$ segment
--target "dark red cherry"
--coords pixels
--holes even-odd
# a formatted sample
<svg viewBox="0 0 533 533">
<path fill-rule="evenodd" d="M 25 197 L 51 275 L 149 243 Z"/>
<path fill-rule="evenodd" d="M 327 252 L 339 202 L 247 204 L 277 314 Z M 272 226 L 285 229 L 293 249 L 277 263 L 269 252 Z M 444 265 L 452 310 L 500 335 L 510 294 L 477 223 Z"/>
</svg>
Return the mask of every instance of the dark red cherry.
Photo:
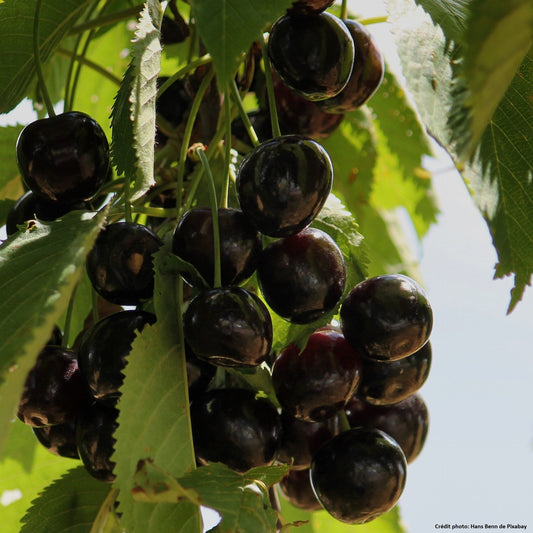
<svg viewBox="0 0 533 533">
<path fill-rule="evenodd" d="M 432 310 L 427 295 L 421 286 L 411 278 L 400 274 L 392 274 L 374 277 L 361 282 L 352 289 L 341 305 L 340 314 L 343 333 L 352 346 L 364 356 L 373 359 L 385 361 L 397 360 L 412 354 L 421 348 L 428 340 L 432 329 L 433 319 Z"/>
<path fill-rule="evenodd" d="M 424 445 L 429 430 L 429 415 L 427 407 L 420 395 L 414 394 L 393 405 L 381 406 L 371 405 L 354 397 L 351 398 L 346 406 L 345 410 L 351 427 L 363 427 L 380 429 L 394 439 L 401 447 L 406 457 L 407 462 L 411 463 L 420 453 Z"/>
<path fill-rule="evenodd" d="M 331 190 L 333 178 L 333 167 L 328 154 L 320 144 L 310 138 L 294 135 L 286 135 L 262 143 L 248 154 L 239 165 L 236 184 L 241 209 L 260 232 L 275 237 L 282 237 L 292 235 L 308 226 L 322 208 Z"/>
<path fill-rule="evenodd" d="M 321 510 L 322 506 L 315 496 L 310 480 L 310 470 L 308 468 L 304 470 L 291 470 L 287 475 L 283 477 L 279 484 L 283 497 L 293 505 L 303 510 L 310 511 Z"/>
<path fill-rule="evenodd" d="M 118 426 L 117 419 L 119 412 L 116 408 L 95 401 L 81 413 L 78 419 L 76 433 L 76 440 L 79 455 L 89 474 L 98 480 L 109 483 L 113 482 L 115 478 L 113 471 L 115 464 L 111 459 L 113 453 L 116 440 L 113 435 Z"/>
<path fill-rule="evenodd" d="M 202 292 L 192 299 L 184 315 L 184 332 L 186 341 L 197 356 L 219 366 L 237 367 L 242 366 L 257 366 L 267 358 L 270 353 L 273 335 L 271 318 L 267 308 L 256 295 L 240 287 L 214 289 Z"/>
<path fill-rule="evenodd" d="M 36 427 L 62 424 L 74 419 L 87 400 L 88 392 L 78 367 L 78 362 L 76 354 L 59 346 L 47 346 L 39 354 L 35 364 L 27 376 L 18 408 L 18 418 L 28 425 Z"/>
<path fill-rule="evenodd" d="M 354 41 L 346 27 L 340 19 L 326 12 L 318 14 L 293 14 L 284 16 L 273 23 L 268 41 L 268 52 L 272 66 L 285 84 L 303 97 L 315 101 L 333 97 L 341 91 L 347 83 L 353 66 L 355 51 Z"/>
<path fill-rule="evenodd" d="M 120 305 L 137 305 L 142 300 L 153 297 L 154 280 L 153 261 L 152 255 L 163 245 L 161 239 L 144 225 L 131 222 L 119 222 L 108 225 L 100 232 L 93 248 L 87 256 L 87 273 L 92 284 L 97 293 L 110 302 Z"/>
<path fill-rule="evenodd" d="M 298 470 L 308 469 L 311 464 L 313 456 L 320 446 L 340 432 L 340 423 L 338 417 L 334 416 L 319 422 L 309 422 L 295 418 L 282 411 L 281 416 L 282 429 L 280 447 L 278 454 L 278 461 L 291 465 L 291 469 Z M 301 379 L 306 379 L 303 375 Z"/>
<path fill-rule="evenodd" d="M 218 216 L 220 243 L 221 279 L 221 286 L 238 285 L 250 277 L 256 269 L 259 256 L 262 250 L 262 239 L 260 234 L 250 223 L 241 210 L 218 208 Z M 172 252 L 193 265 L 209 285 L 213 287 L 214 277 L 214 250 L 212 213 L 210 208 L 197 207 L 190 210 L 184 214 L 174 232 L 172 242 Z M 194 284 L 194 280 L 184 271 L 183 276 L 190 284 Z"/>
<path fill-rule="evenodd" d="M 427 379 L 430 371 L 432 356 L 431 344 L 429 340 L 424 346 L 414 353 L 399 360 L 391 361 L 375 361 L 364 357 L 363 362 L 362 378 L 357 393 L 357 397 L 371 404 L 378 405 L 388 405 L 402 401 L 420 389 Z"/>
<path fill-rule="evenodd" d="M 311 482 L 317 498 L 325 509 L 336 519 L 349 524 L 361 524 L 377 518 L 394 507 L 402 493 L 405 485 L 407 463 L 401 447 L 389 436 L 378 429 L 354 428 L 340 434 L 324 444 L 315 455 L 311 468 Z"/>
<path fill-rule="evenodd" d="M 335 0 L 296 0 L 292 2 L 292 7 L 287 10 L 288 13 L 308 13 L 319 13 L 325 10 L 333 4 Z"/>
<path fill-rule="evenodd" d="M 302 324 L 312 322 L 333 309 L 342 297 L 346 280 L 346 268 L 342 253 L 332 238 L 323 231 L 313 228 L 308 228 L 295 235 L 274 241 L 264 249 L 257 272 L 259 285 L 266 302 L 277 314 L 289 321 Z"/>
<path fill-rule="evenodd" d="M 334 97 L 319 102 L 319 106 L 329 113 L 343 114 L 355 110 L 364 104 L 371 98 L 381 85 L 384 75 L 384 61 L 382 53 L 376 44 L 372 35 L 365 26 L 354 20 L 345 20 L 344 23 L 348 29 L 355 43 L 356 51 L 353 69 L 346 87 Z"/>
<path fill-rule="evenodd" d="M 216 372 L 216 367 L 206 361 L 199 358 L 195 355 L 186 343 L 185 349 L 186 357 L 186 365 L 188 381 L 189 397 L 191 400 L 198 395 L 206 391 L 208 386 L 214 377 Z"/>
<path fill-rule="evenodd" d="M 283 349 L 273 365 L 272 374 L 272 384 L 284 412 L 297 418 L 308 421 L 319 421 L 331 417 L 344 407 L 355 391 L 360 380 L 361 358 L 346 341 L 341 333 L 333 327 L 317 329 L 310 337 L 302 352 L 294 343 Z"/>
<path fill-rule="evenodd" d="M 76 443 L 76 431 L 77 421 L 74 419 L 63 424 L 41 427 L 33 427 L 32 430 L 38 441 L 49 451 L 55 455 L 68 458 L 79 459 L 79 456 Z"/>
<path fill-rule="evenodd" d="M 14 234 L 19 230 L 18 226 L 22 226 L 26 222 L 30 220 L 52 221 L 75 209 L 87 209 L 87 205 L 82 202 L 75 204 L 68 204 L 50 201 L 38 196 L 33 191 L 28 191 L 20 198 L 16 202 L 10 210 L 6 219 L 6 232 L 8 236 Z"/>
<path fill-rule="evenodd" d="M 266 398 L 256 398 L 255 392 L 247 389 L 214 389 L 196 398 L 191 405 L 191 420 L 195 452 L 198 460 L 202 463 L 221 462 L 238 472 L 244 472 L 253 467 L 270 465 L 275 460 L 278 448 L 281 426 L 278 412 L 272 403 Z"/>
<path fill-rule="evenodd" d="M 120 390 L 124 377 L 122 372 L 126 365 L 129 352 L 136 335 L 143 329 L 146 324 L 153 324 L 156 319 L 155 315 L 144 311 L 126 310 L 108 316 L 100 320 L 87 331 L 80 342 L 78 359 L 80 371 L 87 383 L 91 394 L 95 399 L 113 404 L 120 398 Z"/>
<path fill-rule="evenodd" d="M 74 203 L 91 199 L 106 180 L 110 164 L 108 140 L 100 125 L 85 113 L 72 111 L 32 122 L 23 129 L 18 137 L 16 149 L 18 165 L 25 185 L 36 194 L 50 201 L 56 201 L 64 203 Z"/>
</svg>

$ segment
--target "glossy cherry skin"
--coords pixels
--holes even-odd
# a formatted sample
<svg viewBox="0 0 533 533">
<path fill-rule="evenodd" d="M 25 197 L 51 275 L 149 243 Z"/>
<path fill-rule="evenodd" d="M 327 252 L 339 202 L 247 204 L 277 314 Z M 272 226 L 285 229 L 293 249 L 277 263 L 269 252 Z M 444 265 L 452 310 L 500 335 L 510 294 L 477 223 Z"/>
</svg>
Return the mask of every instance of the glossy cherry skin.
<svg viewBox="0 0 533 533">
<path fill-rule="evenodd" d="M 334 308 L 342 297 L 346 280 L 346 268 L 342 253 L 332 238 L 323 231 L 313 228 L 308 228 L 295 235 L 274 241 L 264 249 L 257 272 L 261 291 L 268 305 L 280 316 L 291 322 L 300 324 L 313 322 Z"/>
<path fill-rule="evenodd" d="M 108 316 L 100 320 L 89 329 L 84 335 L 79 346 L 79 353 L 78 358 L 80 371 L 87 383 L 92 396 L 96 399 L 114 405 L 120 396 L 120 390 L 124 377 L 122 372 L 126 365 L 131 346 L 138 332 L 142 331 L 146 324 L 153 324 L 156 319 L 155 315 L 144 311 L 126 310 Z"/>
<path fill-rule="evenodd" d="M 380 430 L 372 428 L 354 428 L 338 435 L 323 445 L 314 456 L 311 468 L 311 482 L 316 496 L 324 508 L 336 519 L 349 524 L 361 524 L 377 518 L 394 507 L 402 493 L 405 485 L 407 463 L 401 447 L 389 436 Z"/>
<path fill-rule="evenodd" d="M 214 365 L 234 367 L 257 366 L 267 358 L 271 351 L 273 334 L 271 318 L 267 308 L 256 295 L 240 287 L 210 289 L 200 293 L 191 301 L 183 316 L 185 339 L 194 353 L 199 357 L 205 359 Z"/>
<path fill-rule="evenodd" d="M 272 403 L 265 398 L 255 398 L 255 392 L 247 389 L 215 389 L 205 393 L 192 402 L 190 411 L 194 445 L 197 458 L 201 463 L 221 462 L 238 472 L 244 472 L 254 467 L 271 465 L 275 459 L 279 444 L 281 425 L 278 412 Z"/>
<path fill-rule="evenodd" d="M 39 442 L 49 451 L 55 455 L 68 458 L 79 459 L 79 456 L 76 443 L 76 431 L 77 421 L 74 419 L 63 424 L 58 425 L 32 428 L 34 434 Z"/>
<path fill-rule="evenodd" d="M 326 111 L 330 113 L 345 113 L 355 110 L 367 102 L 379 88 L 383 80 L 384 74 L 384 59 L 371 34 L 365 26 L 354 20 L 345 20 L 344 23 L 348 29 L 355 43 L 356 51 L 353 69 L 346 87 L 337 95 L 329 99 L 321 101 L 319 105 Z"/>
<path fill-rule="evenodd" d="M 310 470 L 308 468 L 304 470 L 291 470 L 287 475 L 283 477 L 279 484 L 283 497 L 293 505 L 301 509 L 308 511 L 322 510 L 322 506 L 315 496 L 310 480 Z"/>
<path fill-rule="evenodd" d="M 291 470 L 299 470 L 308 469 L 311 464 L 313 456 L 320 446 L 332 438 L 340 432 L 340 423 L 338 417 L 334 416 L 320 422 L 309 422 L 297 419 L 292 416 L 287 414 L 282 411 L 281 416 L 282 427 L 280 447 L 278 454 L 278 461 L 291 465 Z"/>
<path fill-rule="evenodd" d="M 88 276 L 96 292 L 108 301 L 121 305 L 137 305 L 143 300 L 153 297 L 154 280 L 153 261 L 152 255 L 163 245 L 161 239 L 144 225 L 131 222 L 119 222 L 108 225 L 100 232 L 93 248 L 88 254 L 86 264 Z"/>
<path fill-rule="evenodd" d="M 87 400 L 88 392 L 78 367 L 77 354 L 58 346 L 47 346 L 39 354 L 35 364 L 27 376 L 18 408 L 18 418 L 28 425 L 36 427 L 62 424 L 74 419 Z"/>
<path fill-rule="evenodd" d="M 363 363 L 362 378 L 356 396 L 368 403 L 376 405 L 390 405 L 401 401 L 415 393 L 423 386 L 429 375 L 432 357 L 431 343 L 428 341 L 425 345 L 413 354 L 396 361 L 376 361 L 364 358 Z"/>
<path fill-rule="evenodd" d="M 427 295 L 421 286 L 411 278 L 400 274 L 392 274 L 374 277 L 361 282 L 352 289 L 341 305 L 340 314 L 342 329 L 346 338 L 356 350 L 366 357 L 377 360 L 386 361 L 398 360 L 411 354 L 418 350 L 428 341 L 433 326 L 433 314 Z"/>
<path fill-rule="evenodd" d="M 429 427 L 429 415 L 427 407 L 421 396 L 416 393 L 393 405 L 381 406 L 372 405 L 353 397 L 349 401 L 345 409 L 351 427 L 363 427 L 380 429 L 394 439 L 401 447 L 406 457 L 407 462 L 411 463 L 420 453 L 425 443 Z"/>
<path fill-rule="evenodd" d="M 292 5 L 292 7 L 287 10 L 288 13 L 293 14 L 304 13 L 302 14 L 319 13 L 324 11 L 333 4 L 335 0 L 295 0 Z"/>
<path fill-rule="evenodd" d="M 10 210 L 6 219 L 6 232 L 8 236 L 14 234 L 19 230 L 18 226 L 22 226 L 26 222 L 30 220 L 52 221 L 75 209 L 87 209 L 87 206 L 82 202 L 75 204 L 66 204 L 58 202 L 52 202 L 38 196 L 31 191 L 27 191 L 21 198 L 19 198 Z"/>
<path fill-rule="evenodd" d="M 276 21 L 271 28 L 268 44 L 268 52 L 272 66 L 283 82 L 293 90 L 305 98 L 315 101 L 333 97 L 341 91 L 347 83 L 353 67 L 355 48 L 351 35 L 340 19 L 328 13 L 324 12 L 319 14 L 293 14 L 284 16 Z"/>
<path fill-rule="evenodd" d="M 324 420 L 335 415 L 342 408 L 354 393 L 360 380 L 361 358 L 350 346 L 338 330 L 329 327 L 317 330 L 310 336 L 306 346 L 301 352 L 297 346 L 292 344 L 283 349 L 273 365 L 272 374 L 272 384 L 284 412 L 292 416 L 309 422 Z"/>
<path fill-rule="evenodd" d="M 329 156 L 323 147 L 312 139 L 296 135 L 286 135 L 262 143 L 248 154 L 241 163 L 238 170 L 236 182 L 240 206 L 245 214 L 261 233 L 275 237 L 282 237 L 292 235 L 308 226 L 322 208 L 331 190 L 333 178 L 333 168 Z"/>
<path fill-rule="evenodd" d="M 91 199 L 106 180 L 110 163 L 108 142 L 105 134 L 97 122 L 84 113 L 72 111 L 32 122 L 23 129 L 18 137 L 16 149 L 18 165 L 25 185 L 36 194 L 48 200 L 66 203 L 74 203 Z"/>
<path fill-rule="evenodd" d="M 235 209 L 218 208 L 218 217 L 220 242 L 221 282 L 222 286 L 238 285 L 250 277 L 256 269 L 259 256 L 262 250 L 262 239 L 260 233 L 250 223 L 242 211 Z M 172 252 L 193 265 L 209 285 L 213 287 L 214 277 L 214 249 L 212 212 L 210 208 L 197 207 L 190 210 L 184 214 L 174 232 L 172 242 Z M 194 285 L 194 281 L 185 271 L 182 275 L 187 282 Z"/>
<path fill-rule="evenodd" d="M 116 408 L 95 401 L 81 413 L 78 419 L 76 431 L 76 440 L 79 455 L 89 474 L 98 480 L 109 483 L 113 482 L 115 478 L 113 471 L 115 464 L 111 459 L 113 453 L 116 440 L 113 435 L 118 426 L 117 419 L 119 412 Z"/>
</svg>

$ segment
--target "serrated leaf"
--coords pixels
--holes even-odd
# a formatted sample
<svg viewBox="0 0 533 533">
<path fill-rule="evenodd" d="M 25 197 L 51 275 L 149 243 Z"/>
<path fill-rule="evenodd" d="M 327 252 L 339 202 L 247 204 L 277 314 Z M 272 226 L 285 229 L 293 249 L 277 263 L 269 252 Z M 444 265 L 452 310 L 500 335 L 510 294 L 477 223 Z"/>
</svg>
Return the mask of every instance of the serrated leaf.
<svg viewBox="0 0 533 533">
<path fill-rule="evenodd" d="M 33 24 L 36 2 L 25 0 L 7 0 L 0 4 L 0 63 L 3 67 L 0 71 L 0 113 L 8 112 L 16 106 L 22 99 L 35 74 L 35 68 L 33 48 Z M 65 0 L 61 2 L 54 0 L 43 0 L 41 7 L 39 27 L 40 49 L 41 61 L 46 62 L 61 40 L 91 2 L 91 0 Z"/>
<path fill-rule="evenodd" d="M 154 150 L 156 123 L 156 111 L 157 79 L 160 68 L 161 49 L 160 38 L 160 28 L 164 10 L 162 3 L 157 0 L 147 0 L 141 13 L 132 43 L 132 63 L 134 67 L 134 76 L 129 100 L 131 104 L 130 110 L 133 121 L 133 132 L 137 171 L 130 198 L 132 202 L 139 198 L 155 183 L 154 176 Z"/>
<path fill-rule="evenodd" d="M 471 1 L 467 0 L 415 0 L 417 4 L 421 6 L 431 17 L 434 24 L 440 26 L 446 38 L 447 42 L 453 41 L 457 42 L 461 37 L 464 30 L 466 19 L 468 15 L 468 11 Z"/>
<path fill-rule="evenodd" d="M 511 0 L 504 2 L 496 0 L 475 0 L 470 3 L 470 14 L 466 30 L 463 37 L 462 57 L 457 67 L 454 94 L 455 100 L 450 119 L 450 126 L 452 133 L 452 141 L 457 142 L 457 153 L 464 158 L 471 156 L 481 137 L 525 57 L 533 43 L 533 3 L 529 0 Z"/>
<path fill-rule="evenodd" d="M 220 0 L 191 0 L 192 9 L 198 25 L 198 31 L 202 40 L 212 57 L 219 87 L 224 90 L 232 79 L 242 56 L 259 37 L 261 32 L 265 29 L 267 24 L 272 22 L 282 15 L 291 5 L 293 0 Z"/>
<path fill-rule="evenodd" d="M 0 128 L 0 159 L 2 162 L 2 171 L 0 174 L 0 190 L 12 179 L 19 175 L 19 171 L 15 154 L 16 154 L 16 142 L 20 133 L 24 126 L 20 125 L 14 126 L 7 126 Z M 11 199 L 15 200 L 18 198 L 13 198 Z"/>
<path fill-rule="evenodd" d="M 87 531 L 87 524 L 91 524 L 97 516 L 98 512 L 110 490 L 110 486 L 91 477 L 83 466 L 78 466 L 48 486 L 33 503 L 23 519 L 24 524 L 19 533 L 44 533 L 52 531 L 56 533 L 64 533 L 78 531 Z"/>
<path fill-rule="evenodd" d="M 192 533 L 200 531 L 200 519 L 196 507 L 186 503 L 173 506 L 162 504 L 147 506 L 134 502 L 131 493 L 134 475 L 139 460 L 148 457 L 165 467 L 171 475 L 180 476 L 186 471 L 196 467 L 190 426 L 187 378 L 184 349 L 180 342 L 177 323 L 180 311 L 177 299 L 178 276 L 164 272 L 161 266 L 169 250 L 165 248 L 155 255 L 155 277 L 154 305 L 158 320 L 153 326 L 145 327 L 133 343 L 124 372 L 125 377 L 120 401 L 118 405 L 120 412 L 118 420 L 119 426 L 115 434 L 117 441 L 112 459 L 116 462 L 116 485 L 121 491 L 119 511 L 123 513 L 122 522 L 128 531 L 138 531 L 144 533 L 164 531 L 169 523 L 175 524 L 175 532 Z"/>
<path fill-rule="evenodd" d="M 135 498 L 143 502 L 171 502 L 188 501 L 214 509 L 221 515 L 221 521 L 215 530 L 221 533 L 275 532 L 277 513 L 271 508 L 268 495 L 257 487 L 258 481 L 267 486 L 271 486 L 280 480 L 289 470 L 288 465 L 254 468 L 243 474 L 238 473 L 219 463 L 214 463 L 197 469 L 177 479 L 168 474 L 149 461 L 141 461 L 135 477 L 136 484 L 134 490 Z"/>
<path fill-rule="evenodd" d="M 66 307 L 74 287 L 80 278 L 85 264 L 85 257 L 93 245 L 105 215 L 75 211 L 66 215 L 60 220 L 48 223 L 35 222 L 29 230 L 17 234 L 7 240 L 0 248 L 0 421 L 0 452 L 3 446 L 11 420 L 14 416 L 27 374 L 35 362 L 37 356 L 49 337 L 56 322 Z"/>
</svg>

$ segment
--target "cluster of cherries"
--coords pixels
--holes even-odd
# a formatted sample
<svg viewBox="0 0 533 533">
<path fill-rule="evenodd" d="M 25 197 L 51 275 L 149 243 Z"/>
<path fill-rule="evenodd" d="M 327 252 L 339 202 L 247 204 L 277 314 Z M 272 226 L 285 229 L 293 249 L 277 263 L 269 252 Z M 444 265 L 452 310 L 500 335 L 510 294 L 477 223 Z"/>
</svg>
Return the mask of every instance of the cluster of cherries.
<svg viewBox="0 0 533 533">
<path fill-rule="evenodd" d="M 193 207 L 181 217 L 170 236 L 171 251 L 188 267 L 181 273 L 191 290 L 183 315 L 193 439 L 198 466 L 219 461 L 239 472 L 280 462 L 292 467 L 279 485 L 282 494 L 293 504 L 307 510 L 325 509 L 336 518 L 347 523 L 362 523 L 378 517 L 396 505 L 405 485 L 407 463 L 413 461 L 422 449 L 428 429 L 428 411 L 418 391 L 427 379 L 431 363 L 432 310 L 424 290 L 413 280 L 401 274 L 373 277 L 346 291 L 347 271 L 342 251 L 327 233 L 311 226 L 330 194 L 333 180 L 332 160 L 316 138 L 331 133 L 346 113 L 364 104 L 381 84 L 384 62 L 366 29 L 355 21 L 342 21 L 324 10 L 334 2 L 300 0 L 271 27 L 268 45 L 279 117 L 284 134 L 275 138 L 269 135 L 243 157 L 235 177 L 239 208 L 219 208 Z M 112 456 L 124 367 L 136 334 L 157 317 L 144 309 L 154 290 L 153 254 L 164 244 L 154 229 L 138 223 L 118 221 L 103 227 L 87 259 L 87 274 L 100 298 L 112 304 L 112 312 L 81 332 L 71 348 L 62 347 L 61 334 L 57 329 L 28 375 L 18 411 L 19 418 L 31 426 L 39 442 L 58 455 L 81 459 L 91 475 L 107 483 L 114 480 Z M 73 209 L 92 209 L 100 202 L 99 191 L 110 177 L 109 148 L 101 127 L 83 113 L 73 112 L 34 122 L 22 131 L 17 144 L 18 164 L 28 191 L 11 212 L 7 231 L 14 234 L 30 218 L 52 220 Z M 292 343 L 274 355 L 272 312 L 293 324 L 321 323 L 338 308 L 340 321 L 316 328 L 302 350 Z M 278 406 L 242 383 L 224 368 L 251 368 L 261 365 L 269 368 Z M 178 125 L 187 107 L 181 98 L 179 111 L 167 120 Z"/>
</svg>

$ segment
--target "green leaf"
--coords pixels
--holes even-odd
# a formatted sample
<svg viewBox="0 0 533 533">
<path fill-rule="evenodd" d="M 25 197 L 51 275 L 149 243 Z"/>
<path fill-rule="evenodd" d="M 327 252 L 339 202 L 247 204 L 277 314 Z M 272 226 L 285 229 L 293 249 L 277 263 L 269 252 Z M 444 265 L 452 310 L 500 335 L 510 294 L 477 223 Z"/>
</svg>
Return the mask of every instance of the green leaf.
<svg viewBox="0 0 533 533">
<path fill-rule="evenodd" d="M 38 354 L 49 337 L 56 322 L 68 304 L 73 289 L 80 278 L 85 264 L 85 257 L 92 247 L 105 215 L 75 211 L 66 215 L 60 220 L 46 224 L 36 221 L 26 232 L 20 232 L 7 240 L 0 248 L 0 315 L 1 319 L 0 332 L 0 452 L 3 446 L 11 420 L 14 416 L 27 374 L 34 364 Z"/>
<path fill-rule="evenodd" d="M 52 531 L 56 533 L 64 533 L 78 531 L 88 531 L 87 525 L 92 523 L 95 519 L 99 510 L 110 491 L 110 486 L 91 477 L 83 466 L 77 466 L 45 489 L 37 499 L 32 502 L 32 506 L 28 511 L 23 519 L 23 526 L 19 533 L 44 533 Z"/>
<path fill-rule="evenodd" d="M 264 488 L 258 489 L 257 480 L 268 487 L 279 481 L 289 470 L 288 465 L 254 468 L 243 474 L 238 473 L 219 463 L 214 463 L 197 469 L 180 478 L 176 479 L 149 461 L 140 461 L 135 478 L 134 494 L 137 500 L 143 502 L 169 502 L 190 501 L 197 505 L 209 507 L 220 513 L 222 520 L 215 530 L 220 533 L 274 532 L 278 514 L 271 508 L 268 496 Z"/>
<path fill-rule="evenodd" d="M 457 152 L 464 157 L 471 156 L 481 137 L 525 57 L 533 43 L 533 3 L 529 0 L 511 0 L 504 2 L 496 0 L 477 0 L 471 2 L 470 14 L 467 27 L 463 38 L 465 45 L 462 49 L 462 59 L 458 64 L 454 106 L 451 117 L 452 140 L 457 142 Z"/>
<path fill-rule="evenodd" d="M 154 304 L 158 320 L 153 326 L 144 328 L 134 341 L 124 373 L 125 377 L 119 407 L 118 428 L 115 435 L 117 441 L 112 459 L 116 462 L 115 472 L 116 478 L 115 484 L 121 491 L 119 511 L 123 513 L 121 521 L 128 531 L 138 531 L 143 533 L 165 531 L 169 523 L 175 524 L 175 532 L 192 533 L 200 531 L 200 520 L 196 507 L 187 503 L 170 506 L 164 503 L 148 506 L 135 502 L 130 492 L 138 461 L 147 457 L 164 466 L 172 476 L 182 476 L 186 471 L 196 468 L 190 425 L 187 377 L 184 349 L 180 341 L 177 323 L 180 311 L 176 295 L 179 277 L 171 273 L 165 273 L 162 264 L 169 251 L 165 248 L 155 255 L 156 281 L 154 295 Z"/>
<path fill-rule="evenodd" d="M 0 174 L 0 189 L 6 185 L 9 181 L 19 175 L 19 171 L 15 155 L 16 151 L 16 142 L 20 133 L 24 126 L 20 125 L 14 126 L 7 126 L 0 128 L 0 159 L 2 162 L 2 171 Z M 13 198 L 11 199 L 15 200 L 18 198 Z"/>
<path fill-rule="evenodd" d="M 415 0 L 416 3 L 422 7 L 431 17 L 434 24 L 440 26 L 448 42 L 453 41 L 457 42 L 461 37 L 463 32 L 471 0 Z"/>
<path fill-rule="evenodd" d="M 7 0 L 0 4 L 0 63 L 3 67 L 0 71 L 0 113 L 8 112 L 16 106 L 22 99 L 35 74 L 35 68 L 33 48 L 33 22 L 36 2 L 25 0 Z M 44 63 L 52 54 L 61 40 L 91 2 L 91 0 L 66 0 L 59 2 L 55 0 L 43 0 L 41 8 L 39 27 L 39 47 L 41 59 Z"/>
<path fill-rule="evenodd" d="M 130 198 L 132 202 L 139 198 L 155 183 L 154 176 L 154 142 L 155 144 L 157 80 L 160 68 L 161 46 L 159 38 L 160 34 L 160 28 L 164 10 L 159 0 L 147 0 L 137 25 L 131 51 L 134 68 L 133 81 L 130 96 L 130 108 L 133 124 L 134 149 L 136 155 L 137 171 Z"/>
<path fill-rule="evenodd" d="M 259 38 L 261 31 L 265 30 L 267 25 L 283 15 L 292 4 L 293 0 L 233 0 L 191 0 L 192 9 L 198 25 L 198 31 L 202 40 L 212 57 L 219 87 L 224 90 L 232 79 L 243 54 L 247 52 L 253 42 Z"/>
</svg>

